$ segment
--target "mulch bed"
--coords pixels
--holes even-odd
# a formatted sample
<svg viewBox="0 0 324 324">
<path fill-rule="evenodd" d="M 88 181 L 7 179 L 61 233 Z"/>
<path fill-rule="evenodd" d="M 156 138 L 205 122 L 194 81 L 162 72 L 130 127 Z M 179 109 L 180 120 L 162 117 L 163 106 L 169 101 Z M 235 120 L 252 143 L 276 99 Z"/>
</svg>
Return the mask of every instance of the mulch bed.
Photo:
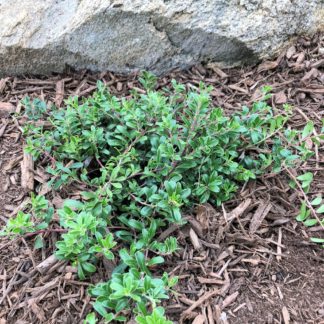
<svg viewBox="0 0 324 324">
<path fill-rule="evenodd" d="M 308 241 L 311 236 L 323 236 L 322 228 L 316 227 L 308 230 L 294 222 L 300 203 L 298 194 L 290 189 L 285 175 L 268 175 L 243 187 L 233 200 L 216 209 L 209 205 L 200 206 L 187 216 L 188 224 L 181 228 L 171 227 L 160 236 L 177 235 L 181 249 L 172 258 L 168 259 L 164 269 L 180 278 L 175 294 L 165 305 L 168 315 L 177 323 L 211 324 L 232 323 L 324 323 L 324 249 Z M 223 107 L 228 114 L 260 98 L 262 85 L 271 85 L 273 89 L 272 105 L 278 107 L 285 103 L 293 105 L 295 114 L 290 123 L 296 127 L 302 128 L 308 120 L 313 120 L 319 131 L 324 113 L 324 35 L 318 34 L 311 38 L 301 38 L 274 61 L 263 62 L 255 67 L 221 70 L 215 66 L 197 66 L 185 72 L 175 71 L 159 79 L 159 87 L 167 86 L 173 78 L 185 84 L 188 88 L 199 85 L 200 80 L 215 87 L 212 93 L 215 106 Z M 11 323 L 80 323 L 90 309 L 90 299 L 86 292 L 90 281 L 78 282 L 75 270 L 63 262 L 53 261 L 54 246 L 59 234 L 55 232 L 44 233 L 48 245 L 40 250 L 33 250 L 34 236 L 11 240 L 5 237 L 0 237 L 0 324 Z M 48 77 L 10 77 L 0 79 L 0 227 L 16 213 L 29 196 L 29 192 L 21 186 L 21 165 L 23 158 L 21 127 L 22 121 L 8 114 L 21 111 L 20 101 L 24 96 L 37 97 L 62 107 L 64 99 L 71 95 L 86 96 L 94 92 L 98 78 L 106 83 L 116 95 L 128 95 L 131 89 L 140 88 L 136 75 L 121 76 L 110 73 L 93 74 L 85 72 L 70 73 Z M 324 147 L 313 147 L 317 154 L 299 169 L 315 172 L 311 193 L 324 193 Z M 42 167 L 36 165 L 34 172 L 36 190 L 42 190 L 46 181 Z M 106 279 L 111 271 L 111 264 L 103 264 L 98 274 L 91 279 L 94 283 Z M 53 200 L 53 204 L 59 204 L 61 196 L 56 195 Z M 309 147 L 315 144 L 308 142 Z"/>
</svg>

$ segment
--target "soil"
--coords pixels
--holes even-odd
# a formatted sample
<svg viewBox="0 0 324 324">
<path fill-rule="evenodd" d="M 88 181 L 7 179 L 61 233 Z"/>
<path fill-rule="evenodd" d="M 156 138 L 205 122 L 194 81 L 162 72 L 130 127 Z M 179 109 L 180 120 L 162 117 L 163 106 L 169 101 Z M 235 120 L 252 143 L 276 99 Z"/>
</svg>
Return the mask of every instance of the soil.
<svg viewBox="0 0 324 324">
<path fill-rule="evenodd" d="M 296 223 L 295 218 L 300 204 L 299 193 L 289 188 L 287 174 L 276 175 L 270 174 L 243 187 L 233 200 L 216 209 L 209 205 L 199 207 L 187 214 L 188 224 L 182 228 L 172 227 L 161 233 L 161 238 L 176 234 L 181 248 L 174 257 L 168 259 L 164 270 L 180 277 L 175 293 L 165 305 L 168 315 L 177 323 L 211 324 L 244 323 L 324 323 L 324 249 L 308 240 L 311 236 L 323 237 L 322 227 L 308 229 Z M 276 60 L 263 62 L 256 66 L 238 69 L 222 70 L 214 66 L 197 66 L 185 72 L 175 71 L 159 79 L 159 87 L 167 86 L 173 77 L 189 88 L 198 84 L 201 80 L 215 88 L 212 94 L 215 106 L 223 107 L 228 114 L 244 105 L 249 105 L 260 97 L 262 85 L 271 85 L 273 94 L 270 104 L 278 109 L 284 104 L 294 105 L 294 115 L 290 122 L 295 127 L 302 128 L 308 120 L 313 120 L 319 133 L 321 126 L 321 120 L 324 116 L 324 34 L 318 34 L 311 38 L 305 37 L 299 39 L 282 53 Z M 97 275 L 87 281 L 80 282 L 71 266 L 51 259 L 59 233 L 54 231 L 42 233 L 47 245 L 38 251 L 33 248 L 35 237 L 30 236 L 12 240 L 0 236 L 0 324 L 11 323 L 81 323 L 91 306 L 86 290 L 90 283 L 105 280 L 111 271 L 112 264 L 102 264 Z M 71 95 L 87 96 L 95 90 L 97 78 L 105 82 L 117 96 L 128 95 L 131 89 L 138 88 L 137 75 L 121 76 L 110 73 L 92 74 L 85 71 L 77 73 L 70 71 L 65 74 L 46 77 L 22 76 L 0 79 L 0 227 L 4 226 L 9 217 L 13 217 L 29 196 L 29 191 L 21 186 L 21 162 L 23 158 L 23 142 L 21 129 L 25 121 L 10 113 L 22 110 L 19 101 L 25 96 L 38 97 L 62 107 L 63 100 Z M 305 164 L 296 167 L 293 173 L 311 171 L 315 174 L 310 196 L 324 192 L 324 148 L 308 141 L 307 145 L 316 151 L 316 155 Z M 45 177 L 42 165 L 38 163 L 33 171 L 36 191 L 44 190 Z M 62 200 L 59 194 L 48 193 L 55 205 Z M 262 214 L 261 222 L 251 232 L 251 224 Z"/>
</svg>

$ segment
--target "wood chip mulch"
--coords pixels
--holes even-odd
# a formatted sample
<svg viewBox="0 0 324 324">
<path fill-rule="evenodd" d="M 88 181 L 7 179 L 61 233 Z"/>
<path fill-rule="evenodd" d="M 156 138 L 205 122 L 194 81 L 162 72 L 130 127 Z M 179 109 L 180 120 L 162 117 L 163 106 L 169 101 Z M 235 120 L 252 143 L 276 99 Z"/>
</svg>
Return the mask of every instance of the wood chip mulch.
<svg viewBox="0 0 324 324">
<path fill-rule="evenodd" d="M 208 204 L 198 207 L 186 216 L 189 223 L 180 229 L 173 225 L 160 235 L 160 240 L 172 234 L 177 236 L 181 248 L 176 255 L 168 259 L 164 270 L 180 278 L 175 294 L 165 305 L 168 315 L 177 323 L 211 324 L 240 323 L 324 323 L 324 250 L 309 241 L 310 236 L 324 236 L 321 227 L 307 229 L 294 222 L 300 203 L 298 193 L 290 189 L 286 175 L 269 175 L 242 187 L 234 199 L 217 209 Z M 311 38 L 301 38 L 283 52 L 276 60 L 263 62 L 254 67 L 222 70 L 213 65 L 197 66 L 185 72 L 175 71 L 159 79 L 159 87 L 168 86 L 172 77 L 183 83 L 189 88 L 202 81 L 215 87 L 212 93 L 214 105 L 224 108 L 228 114 L 260 98 L 263 85 L 271 85 L 273 89 L 272 105 L 278 107 L 285 103 L 293 105 L 295 114 L 290 123 L 296 127 L 302 128 L 308 120 L 312 120 L 319 132 L 324 114 L 324 34 L 318 34 Z M 0 324 L 13 323 L 80 323 L 90 309 L 90 299 L 86 291 L 90 281 L 79 282 L 72 267 L 53 258 L 54 247 L 60 232 L 53 231 L 45 234 L 47 246 L 38 251 L 33 250 L 33 236 L 12 240 L 0 236 Z M 72 95 L 89 96 L 96 88 L 96 79 L 102 79 L 116 95 L 128 95 L 131 89 L 140 88 L 136 75 L 122 76 L 107 72 L 99 74 L 69 72 L 64 75 L 56 75 L 49 77 L 7 77 L 0 80 L 0 228 L 25 204 L 34 185 L 36 189 L 46 193 L 46 176 L 41 166 L 35 166 L 24 156 L 20 122 L 8 114 L 22 111 L 20 100 L 25 96 L 37 97 L 60 106 L 67 97 Z M 324 146 L 315 146 L 311 141 L 305 143 L 317 153 L 309 162 L 293 172 L 308 170 L 314 172 L 314 180 L 310 194 L 324 193 Z M 108 277 L 112 266 L 104 263 L 98 274 L 90 280 L 97 282 Z M 60 204 L 60 196 L 56 196 L 53 204 Z"/>
</svg>

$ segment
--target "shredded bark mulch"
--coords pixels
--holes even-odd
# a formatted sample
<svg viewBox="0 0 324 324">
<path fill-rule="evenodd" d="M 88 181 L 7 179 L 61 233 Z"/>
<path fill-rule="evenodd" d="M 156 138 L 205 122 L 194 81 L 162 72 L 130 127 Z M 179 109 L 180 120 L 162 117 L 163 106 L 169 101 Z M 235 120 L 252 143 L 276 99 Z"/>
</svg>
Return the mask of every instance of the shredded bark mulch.
<svg viewBox="0 0 324 324">
<path fill-rule="evenodd" d="M 324 249 L 308 240 L 313 236 L 323 236 L 322 227 L 307 229 L 294 222 L 300 203 L 299 195 L 288 187 L 288 178 L 284 176 L 269 175 L 243 187 L 233 200 L 216 209 L 207 204 L 198 207 L 187 216 L 188 224 L 179 229 L 174 225 L 161 234 L 160 240 L 171 234 L 177 236 L 181 248 L 173 257 L 168 259 L 164 269 L 180 279 L 175 293 L 165 305 L 168 315 L 176 323 L 212 324 L 239 323 L 324 323 Z M 185 72 L 176 71 L 159 79 L 159 87 L 169 86 L 172 77 L 185 84 L 188 88 L 199 85 L 200 80 L 215 87 L 212 93 L 214 105 L 224 108 L 228 114 L 259 99 L 262 94 L 261 89 L 265 84 L 273 87 L 272 106 L 279 107 L 286 103 L 294 106 L 294 115 L 290 122 L 295 127 L 303 128 L 307 121 L 313 120 L 319 133 L 324 115 L 324 35 L 318 34 L 311 38 L 303 37 L 281 54 L 276 60 L 263 62 L 255 67 L 222 70 L 213 65 L 197 66 Z M 58 262 L 53 257 L 55 243 L 60 235 L 57 231 L 44 232 L 47 245 L 38 251 L 33 249 L 34 235 L 12 240 L 0 236 L 0 324 L 11 323 L 81 323 L 90 308 L 90 299 L 86 291 L 90 281 L 79 282 L 74 269 L 62 261 Z M 0 80 L 0 228 L 28 201 L 32 183 L 38 191 L 45 192 L 47 179 L 41 165 L 31 166 L 24 156 L 20 121 L 9 113 L 21 111 L 20 101 L 24 96 L 37 97 L 60 106 L 64 104 L 63 100 L 72 95 L 89 96 L 96 88 L 96 80 L 101 79 L 117 96 L 128 95 L 131 89 L 140 89 L 136 74 L 123 76 L 107 73 L 95 74 L 86 72 L 76 73 L 70 72 L 63 75 L 56 75 L 49 77 L 8 77 Z M 314 172 L 314 180 L 310 194 L 324 193 L 324 149 L 308 140 L 307 145 L 315 151 L 315 156 L 297 170 L 293 170 L 294 174 L 306 170 Z M 98 274 L 90 280 L 96 282 L 106 279 L 111 271 L 111 264 L 103 264 Z M 59 204 L 61 198 L 58 194 L 53 200 L 54 205 Z"/>
</svg>

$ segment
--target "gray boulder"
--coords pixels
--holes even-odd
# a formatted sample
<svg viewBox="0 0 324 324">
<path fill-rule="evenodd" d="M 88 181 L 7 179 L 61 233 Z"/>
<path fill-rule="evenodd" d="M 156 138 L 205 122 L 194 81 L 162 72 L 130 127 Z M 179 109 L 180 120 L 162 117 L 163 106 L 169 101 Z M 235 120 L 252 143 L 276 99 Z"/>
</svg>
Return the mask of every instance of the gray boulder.
<svg viewBox="0 0 324 324">
<path fill-rule="evenodd" d="M 254 62 L 261 58 L 267 58 L 273 56 L 295 36 L 324 29 L 324 0 L 142 0 L 0 0 L 0 75 L 7 75 L 28 73 L 45 74 L 52 72 L 61 72 L 68 66 L 77 69 L 88 69 L 96 71 L 109 70 L 122 73 L 126 73 L 141 69 L 151 70 L 159 75 L 176 67 L 185 68 L 198 62 L 214 62 L 222 66 L 231 66 Z"/>
</svg>

